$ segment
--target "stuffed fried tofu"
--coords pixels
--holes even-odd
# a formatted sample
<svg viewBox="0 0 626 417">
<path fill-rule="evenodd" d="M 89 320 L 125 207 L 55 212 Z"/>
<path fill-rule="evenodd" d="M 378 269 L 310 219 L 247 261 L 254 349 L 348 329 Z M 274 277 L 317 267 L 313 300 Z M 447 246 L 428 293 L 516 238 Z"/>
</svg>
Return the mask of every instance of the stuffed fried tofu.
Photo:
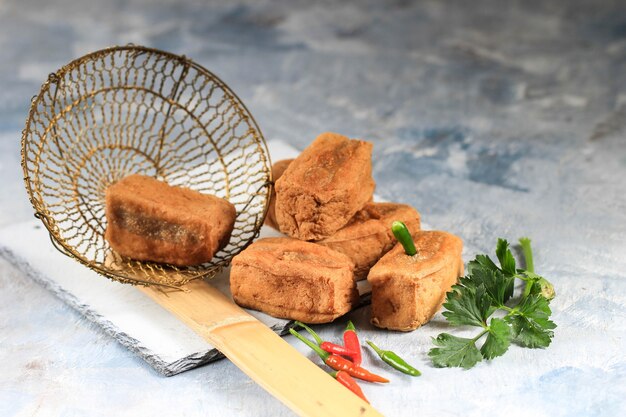
<svg viewBox="0 0 626 417">
<path fill-rule="evenodd" d="M 352 140 L 336 133 L 323 133 L 292 162 L 275 184 L 276 196 L 275 214 L 280 231 L 292 237 L 304 240 L 319 240 L 330 236 L 346 224 L 372 197 L 375 186 L 372 176 L 372 167 L 371 163 L 372 145 L 366 141 Z"/>
<path fill-rule="evenodd" d="M 261 311 L 276 317 L 303 321 L 309 323 L 326 323 L 350 311 L 359 299 L 353 277 L 354 265 L 348 257 L 325 247 L 311 243 L 285 237 L 259 239 L 233 258 L 230 275 L 231 292 L 236 303 L 241 306 Z"/>
<path fill-rule="evenodd" d="M 276 193 L 274 188 L 272 188 L 270 199 L 268 206 L 268 211 L 264 223 L 269 226 L 277 230 L 278 230 L 275 213 Z M 273 181 L 276 182 L 282 175 L 289 165 L 294 159 L 286 159 L 284 160 L 280 160 L 274 163 L 271 168 Z"/>
<path fill-rule="evenodd" d="M 386 253 L 395 245 L 396 241 L 391 230 L 391 225 L 396 219 L 405 223 L 409 230 L 420 231 L 420 214 L 413 208 L 407 205 L 394 203 L 368 203 L 351 219 L 348 224 L 329 237 L 316 242 L 348 256 L 355 264 L 355 281 L 365 279 L 370 268 Z"/>
<path fill-rule="evenodd" d="M 413 330 L 429 321 L 439 309 L 444 301 L 447 293 L 463 273 L 463 263 L 461 258 L 462 240 L 456 236 L 442 231 L 424 231 L 413 234 L 414 243 L 418 253 L 412 256 L 406 254 L 402 245 L 399 243 L 373 266 L 368 275 L 368 281 L 372 284 L 371 321 L 375 326 L 388 329 L 404 331 Z"/>
<path fill-rule="evenodd" d="M 136 260 L 160 262 L 180 266 L 190 266 L 210 261 L 216 253 L 228 243 L 234 224 L 236 213 L 235 207 L 226 200 L 186 188 L 171 186 L 166 183 L 147 176 L 134 174 L 126 177 L 107 188 L 105 213 L 107 220 L 105 238 L 117 253 Z"/>
</svg>

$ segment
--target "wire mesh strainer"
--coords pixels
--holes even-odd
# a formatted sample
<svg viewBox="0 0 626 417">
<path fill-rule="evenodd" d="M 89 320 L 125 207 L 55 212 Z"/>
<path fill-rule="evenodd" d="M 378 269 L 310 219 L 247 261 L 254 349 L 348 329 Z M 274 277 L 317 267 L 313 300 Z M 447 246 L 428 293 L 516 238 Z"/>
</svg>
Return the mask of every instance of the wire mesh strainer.
<svg viewBox="0 0 626 417">
<path fill-rule="evenodd" d="M 27 191 L 37 217 L 43 221 L 56 248 L 99 273 L 118 281 L 137 284 L 153 284 L 178 287 L 193 279 L 212 277 L 258 235 L 267 207 L 271 185 L 270 160 L 265 141 L 253 118 L 238 97 L 219 79 L 206 69 L 184 57 L 149 48 L 131 45 L 100 50 L 77 59 L 50 75 L 33 101 L 22 137 L 22 163 Z M 229 200 L 237 208 L 237 218 L 229 244 L 208 263 L 184 268 L 149 262 L 140 262 L 121 257 L 111 249 L 104 237 L 105 227 L 104 192 L 109 185 L 131 173 L 140 173 Z"/>
</svg>

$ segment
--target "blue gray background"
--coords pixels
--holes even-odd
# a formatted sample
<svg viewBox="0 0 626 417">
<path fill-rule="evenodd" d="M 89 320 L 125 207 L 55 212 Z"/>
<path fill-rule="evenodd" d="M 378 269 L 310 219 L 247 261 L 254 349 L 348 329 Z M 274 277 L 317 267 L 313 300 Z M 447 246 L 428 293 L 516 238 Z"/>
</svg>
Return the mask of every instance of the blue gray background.
<svg viewBox="0 0 626 417">
<path fill-rule="evenodd" d="M 626 396 L 626 163 L 626 4 L 622 1 L 404 1 L 382 2 L 239 1 L 221 2 L 160 0 L 68 1 L 3 0 L 0 7 L 0 227 L 32 218 L 19 163 L 19 141 L 30 100 L 49 73 L 83 53 L 115 44 L 137 43 L 186 55 L 220 76 L 246 103 L 268 140 L 280 139 L 302 149 L 320 132 L 329 130 L 372 141 L 375 147 L 373 164 L 378 196 L 415 205 L 429 226 L 458 234 L 466 241 L 465 261 L 478 252 L 491 251 L 497 238 L 532 237 L 535 248 L 537 269 L 555 282 L 558 295 L 552 306 L 559 326 L 553 346 L 542 352 L 514 348 L 504 357 L 466 372 L 431 368 L 426 356 L 430 336 L 446 329 L 440 319 L 409 335 L 378 332 L 367 325 L 367 309 L 352 314 L 366 336 L 401 349 L 425 372 L 419 381 L 398 377 L 390 387 L 364 387 L 373 404 L 386 415 L 481 415 L 494 410 L 516 415 L 623 416 Z M 4 416 L 165 415 L 291 415 L 226 360 L 167 380 L 11 266 L 0 259 L 0 414 Z M 339 337 L 342 324 L 319 327 L 325 337 Z"/>
</svg>

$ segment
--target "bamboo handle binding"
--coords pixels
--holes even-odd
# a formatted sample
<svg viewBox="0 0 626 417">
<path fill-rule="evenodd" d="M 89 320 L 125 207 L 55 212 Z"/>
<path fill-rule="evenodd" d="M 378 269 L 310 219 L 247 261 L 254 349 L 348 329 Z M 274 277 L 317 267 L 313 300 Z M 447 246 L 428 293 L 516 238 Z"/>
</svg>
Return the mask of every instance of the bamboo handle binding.
<svg viewBox="0 0 626 417">
<path fill-rule="evenodd" d="M 215 347 L 253 380 L 300 416 L 321 417 L 334 416 L 338 417 L 381 416 L 377 411 L 340 384 L 296 350 L 265 325 L 236 305 L 218 290 L 206 282 L 198 280 L 186 285 L 189 292 L 164 290 L 152 287 L 140 287 L 141 291 L 184 322 L 194 331 Z"/>
</svg>

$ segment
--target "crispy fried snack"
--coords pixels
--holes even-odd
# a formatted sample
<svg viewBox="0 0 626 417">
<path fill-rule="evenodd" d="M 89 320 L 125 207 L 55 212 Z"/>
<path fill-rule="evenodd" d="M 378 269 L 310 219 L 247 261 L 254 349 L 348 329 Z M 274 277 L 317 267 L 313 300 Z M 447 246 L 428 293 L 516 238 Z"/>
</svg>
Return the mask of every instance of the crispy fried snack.
<svg viewBox="0 0 626 417">
<path fill-rule="evenodd" d="M 388 329 L 406 331 L 413 330 L 429 321 L 439 309 L 451 287 L 463 273 L 463 263 L 461 258 L 462 240 L 456 236 L 442 231 L 424 231 L 413 234 L 415 246 L 418 252 L 415 256 L 407 256 L 399 243 L 371 268 L 367 278 L 372 286 L 371 321 L 375 326 Z"/>
<path fill-rule="evenodd" d="M 355 264 L 355 280 L 366 279 L 368 271 L 377 261 L 395 245 L 396 241 L 391 230 L 392 221 L 398 220 L 403 221 L 411 232 L 418 232 L 420 228 L 420 214 L 413 208 L 407 205 L 394 203 L 368 203 L 351 219 L 348 224 L 329 237 L 316 242 L 348 256 Z"/>
<path fill-rule="evenodd" d="M 280 231 L 290 236 L 304 240 L 319 240 L 330 236 L 342 227 L 371 199 L 375 186 L 372 176 L 371 157 L 372 147 L 370 143 L 358 140 L 351 140 L 344 136 L 333 133 L 323 133 L 292 162 L 275 184 L 276 196 L 276 218 Z"/>
<path fill-rule="evenodd" d="M 275 213 L 276 193 L 274 188 L 272 188 L 270 199 L 268 207 L 268 211 L 265 219 L 264 224 L 278 230 Z M 276 182 L 282 175 L 289 165 L 294 159 L 286 159 L 284 160 L 280 160 L 274 163 L 271 168 L 273 181 Z"/>
<path fill-rule="evenodd" d="M 167 263 L 179 266 L 195 265 L 210 261 L 216 253 L 228 243 L 234 224 L 236 212 L 234 206 L 226 200 L 185 188 L 172 186 L 147 176 L 134 174 L 126 177 L 106 189 L 106 212 L 107 224 L 105 238 L 117 253 L 133 259 Z"/>
<path fill-rule="evenodd" d="M 309 323 L 327 323 L 348 312 L 358 302 L 358 295 L 353 278 L 353 264 L 348 257 L 325 247 L 311 243 L 285 237 L 260 239 L 233 258 L 230 276 L 231 292 L 236 303 L 242 306 L 262 311 L 275 317 L 297 320 Z"/>
</svg>

